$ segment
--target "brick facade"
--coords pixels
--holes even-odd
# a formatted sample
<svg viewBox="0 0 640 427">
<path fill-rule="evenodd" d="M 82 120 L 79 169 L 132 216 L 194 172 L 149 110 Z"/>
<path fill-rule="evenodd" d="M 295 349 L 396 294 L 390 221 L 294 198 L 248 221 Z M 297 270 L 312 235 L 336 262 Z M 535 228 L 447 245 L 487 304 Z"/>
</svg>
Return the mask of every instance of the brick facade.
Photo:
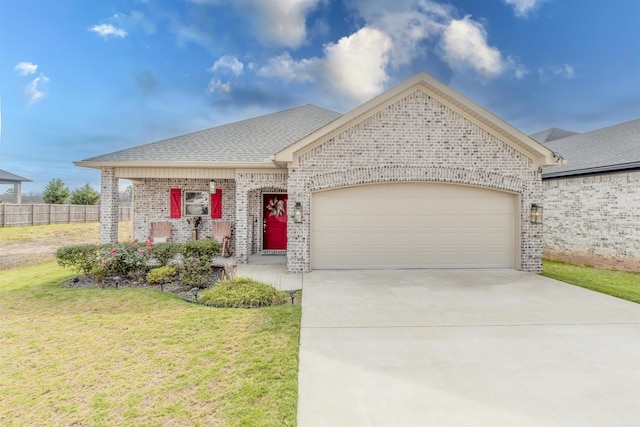
<svg viewBox="0 0 640 427">
<path fill-rule="evenodd" d="M 597 267 L 640 272 L 640 202 L 640 171 L 614 174 L 549 179 L 543 180 L 544 194 L 544 258 L 580 264 L 587 264 Z"/>
<path fill-rule="evenodd" d="M 312 192 L 332 188 L 371 183 L 416 181 L 452 183 L 481 186 L 520 194 L 521 250 L 521 270 L 539 273 L 541 269 L 542 239 L 542 227 L 529 222 L 530 204 L 542 201 L 541 173 L 533 170 L 531 159 L 420 90 L 417 90 L 326 141 L 301 154 L 296 167 L 289 170 L 288 185 L 289 203 L 301 202 L 305 213 L 302 224 L 289 223 L 288 240 L 288 269 L 293 272 L 310 271 L 310 208 Z"/>
<path fill-rule="evenodd" d="M 246 263 L 249 255 L 258 251 L 259 234 L 261 229 L 262 217 L 262 207 L 261 194 L 265 192 L 287 192 L 287 175 L 286 171 L 272 173 L 250 172 L 246 173 L 240 172 L 236 174 L 236 217 L 238 220 L 236 223 L 236 236 L 238 244 L 236 254 L 237 263 Z"/>
<path fill-rule="evenodd" d="M 133 233 L 133 238 L 142 241 L 148 239 L 151 222 L 162 221 L 168 221 L 172 223 L 172 241 L 177 242 L 184 242 L 191 239 L 191 230 L 184 215 L 184 205 L 182 218 L 176 219 L 170 218 L 170 189 L 179 188 L 183 191 L 209 191 L 209 179 L 148 179 L 143 183 L 133 183 L 133 206 L 134 210 Z M 236 188 L 234 180 L 226 179 L 216 179 L 216 185 L 222 192 L 222 220 L 236 222 Z M 202 216 L 202 220 L 198 228 L 199 239 L 211 235 L 213 219 L 208 216 Z M 231 247 L 234 252 L 236 245 L 236 233 L 232 232 Z"/>
<path fill-rule="evenodd" d="M 115 168 L 103 168 L 101 171 L 101 203 L 100 216 L 100 243 L 114 243 L 118 238 L 119 204 L 119 180 L 115 176 Z"/>
</svg>

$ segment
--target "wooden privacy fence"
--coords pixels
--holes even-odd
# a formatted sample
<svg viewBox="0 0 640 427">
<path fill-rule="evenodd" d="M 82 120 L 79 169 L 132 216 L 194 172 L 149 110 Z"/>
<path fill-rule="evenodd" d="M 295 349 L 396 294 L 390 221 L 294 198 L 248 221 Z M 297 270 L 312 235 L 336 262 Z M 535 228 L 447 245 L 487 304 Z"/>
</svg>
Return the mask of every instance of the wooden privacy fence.
<svg viewBox="0 0 640 427">
<path fill-rule="evenodd" d="M 86 222 L 99 222 L 100 218 L 100 206 L 92 205 L 70 205 L 48 204 L 8 204 L 0 203 L 0 227 L 17 226 Z M 131 207 L 119 207 L 119 221 L 127 221 L 131 220 Z"/>
</svg>

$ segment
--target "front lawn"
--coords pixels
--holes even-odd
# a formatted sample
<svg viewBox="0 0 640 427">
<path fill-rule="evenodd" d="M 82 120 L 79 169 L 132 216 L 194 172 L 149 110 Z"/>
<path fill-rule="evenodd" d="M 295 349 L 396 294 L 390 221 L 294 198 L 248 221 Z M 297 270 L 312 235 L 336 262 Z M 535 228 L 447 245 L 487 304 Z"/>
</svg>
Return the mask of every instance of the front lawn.
<svg viewBox="0 0 640 427">
<path fill-rule="evenodd" d="M 592 267 L 582 266 L 546 260 L 543 260 L 543 271 L 542 275 L 548 277 L 596 291 L 631 301 L 640 303 L 640 274 L 631 272 L 627 272 L 598 269 Z"/>
<path fill-rule="evenodd" d="M 300 305 L 287 305 L 257 309 L 218 309 L 187 303 L 174 295 L 148 289 L 85 289 L 61 288 L 58 284 L 74 275 L 51 262 L 40 265 L 1 271 L 0 283 L 0 425 L 70 425 L 107 426 L 115 425 L 236 426 L 278 426 L 295 425 L 297 402 L 297 373 L 300 321 Z"/>
</svg>

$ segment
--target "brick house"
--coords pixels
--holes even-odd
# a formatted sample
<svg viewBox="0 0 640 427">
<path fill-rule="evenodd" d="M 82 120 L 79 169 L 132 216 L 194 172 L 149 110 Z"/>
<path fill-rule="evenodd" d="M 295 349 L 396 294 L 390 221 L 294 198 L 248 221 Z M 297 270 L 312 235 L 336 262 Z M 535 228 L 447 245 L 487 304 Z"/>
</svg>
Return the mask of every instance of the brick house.
<svg viewBox="0 0 640 427">
<path fill-rule="evenodd" d="M 191 235 L 185 217 L 196 215 L 207 218 L 200 224 L 200 236 L 210 233 L 212 222 L 220 219 L 234 222 L 232 246 L 238 263 L 246 263 L 252 254 L 286 253 L 289 272 L 299 272 L 314 269 L 369 268 L 513 268 L 534 272 L 541 270 L 542 225 L 530 222 L 531 205 L 543 202 L 541 168 L 564 162 L 548 149 L 426 73 L 420 73 L 344 115 L 308 105 L 87 159 L 76 165 L 101 169 L 102 183 L 101 240 L 114 241 L 117 236 L 118 179 L 130 179 L 134 186 L 134 238 L 145 239 L 152 221 L 172 221 L 174 241 L 187 241 Z M 209 191 L 213 181 L 216 192 Z"/>
<path fill-rule="evenodd" d="M 542 177 L 544 192 L 544 232 L 543 245 L 545 258 L 599 267 L 623 270 L 640 271 L 640 119 L 627 122 L 581 134 L 553 128 L 530 136 L 567 159 L 568 163 L 544 169 Z"/>
</svg>

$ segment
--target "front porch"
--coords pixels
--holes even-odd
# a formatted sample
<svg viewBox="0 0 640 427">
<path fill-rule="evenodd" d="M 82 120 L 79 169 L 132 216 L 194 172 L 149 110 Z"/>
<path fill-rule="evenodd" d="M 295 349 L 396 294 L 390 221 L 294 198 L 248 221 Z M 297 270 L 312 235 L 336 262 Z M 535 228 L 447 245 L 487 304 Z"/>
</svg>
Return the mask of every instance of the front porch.
<svg viewBox="0 0 640 427">
<path fill-rule="evenodd" d="M 197 239 L 211 237 L 213 225 L 216 221 L 227 221 L 233 223 L 230 246 L 233 258 L 221 258 L 220 264 L 281 265 L 286 272 L 287 232 L 289 215 L 287 204 L 287 172 L 234 171 L 233 175 L 221 170 L 202 170 L 197 173 L 205 177 L 191 178 L 162 177 L 162 175 L 175 175 L 178 171 L 155 170 L 155 172 L 114 168 L 102 168 L 102 179 L 101 242 L 114 242 L 117 238 L 117 218 L 112 214 L 118 210 L 118 197 L 119 179 L 130 179 L 133 184 L 133 238 L 141 242 L 149 239 L 151 224 L 155 222 L 166 222 L 171 224 L 171 241 L 181 243 L 192 239 L 193 235 L 189 220 L 195 217 L 201 217 L 197 229 Z M 184 175 L 188 176 L 194 173 L 184 170 Z"/>
</svg>

